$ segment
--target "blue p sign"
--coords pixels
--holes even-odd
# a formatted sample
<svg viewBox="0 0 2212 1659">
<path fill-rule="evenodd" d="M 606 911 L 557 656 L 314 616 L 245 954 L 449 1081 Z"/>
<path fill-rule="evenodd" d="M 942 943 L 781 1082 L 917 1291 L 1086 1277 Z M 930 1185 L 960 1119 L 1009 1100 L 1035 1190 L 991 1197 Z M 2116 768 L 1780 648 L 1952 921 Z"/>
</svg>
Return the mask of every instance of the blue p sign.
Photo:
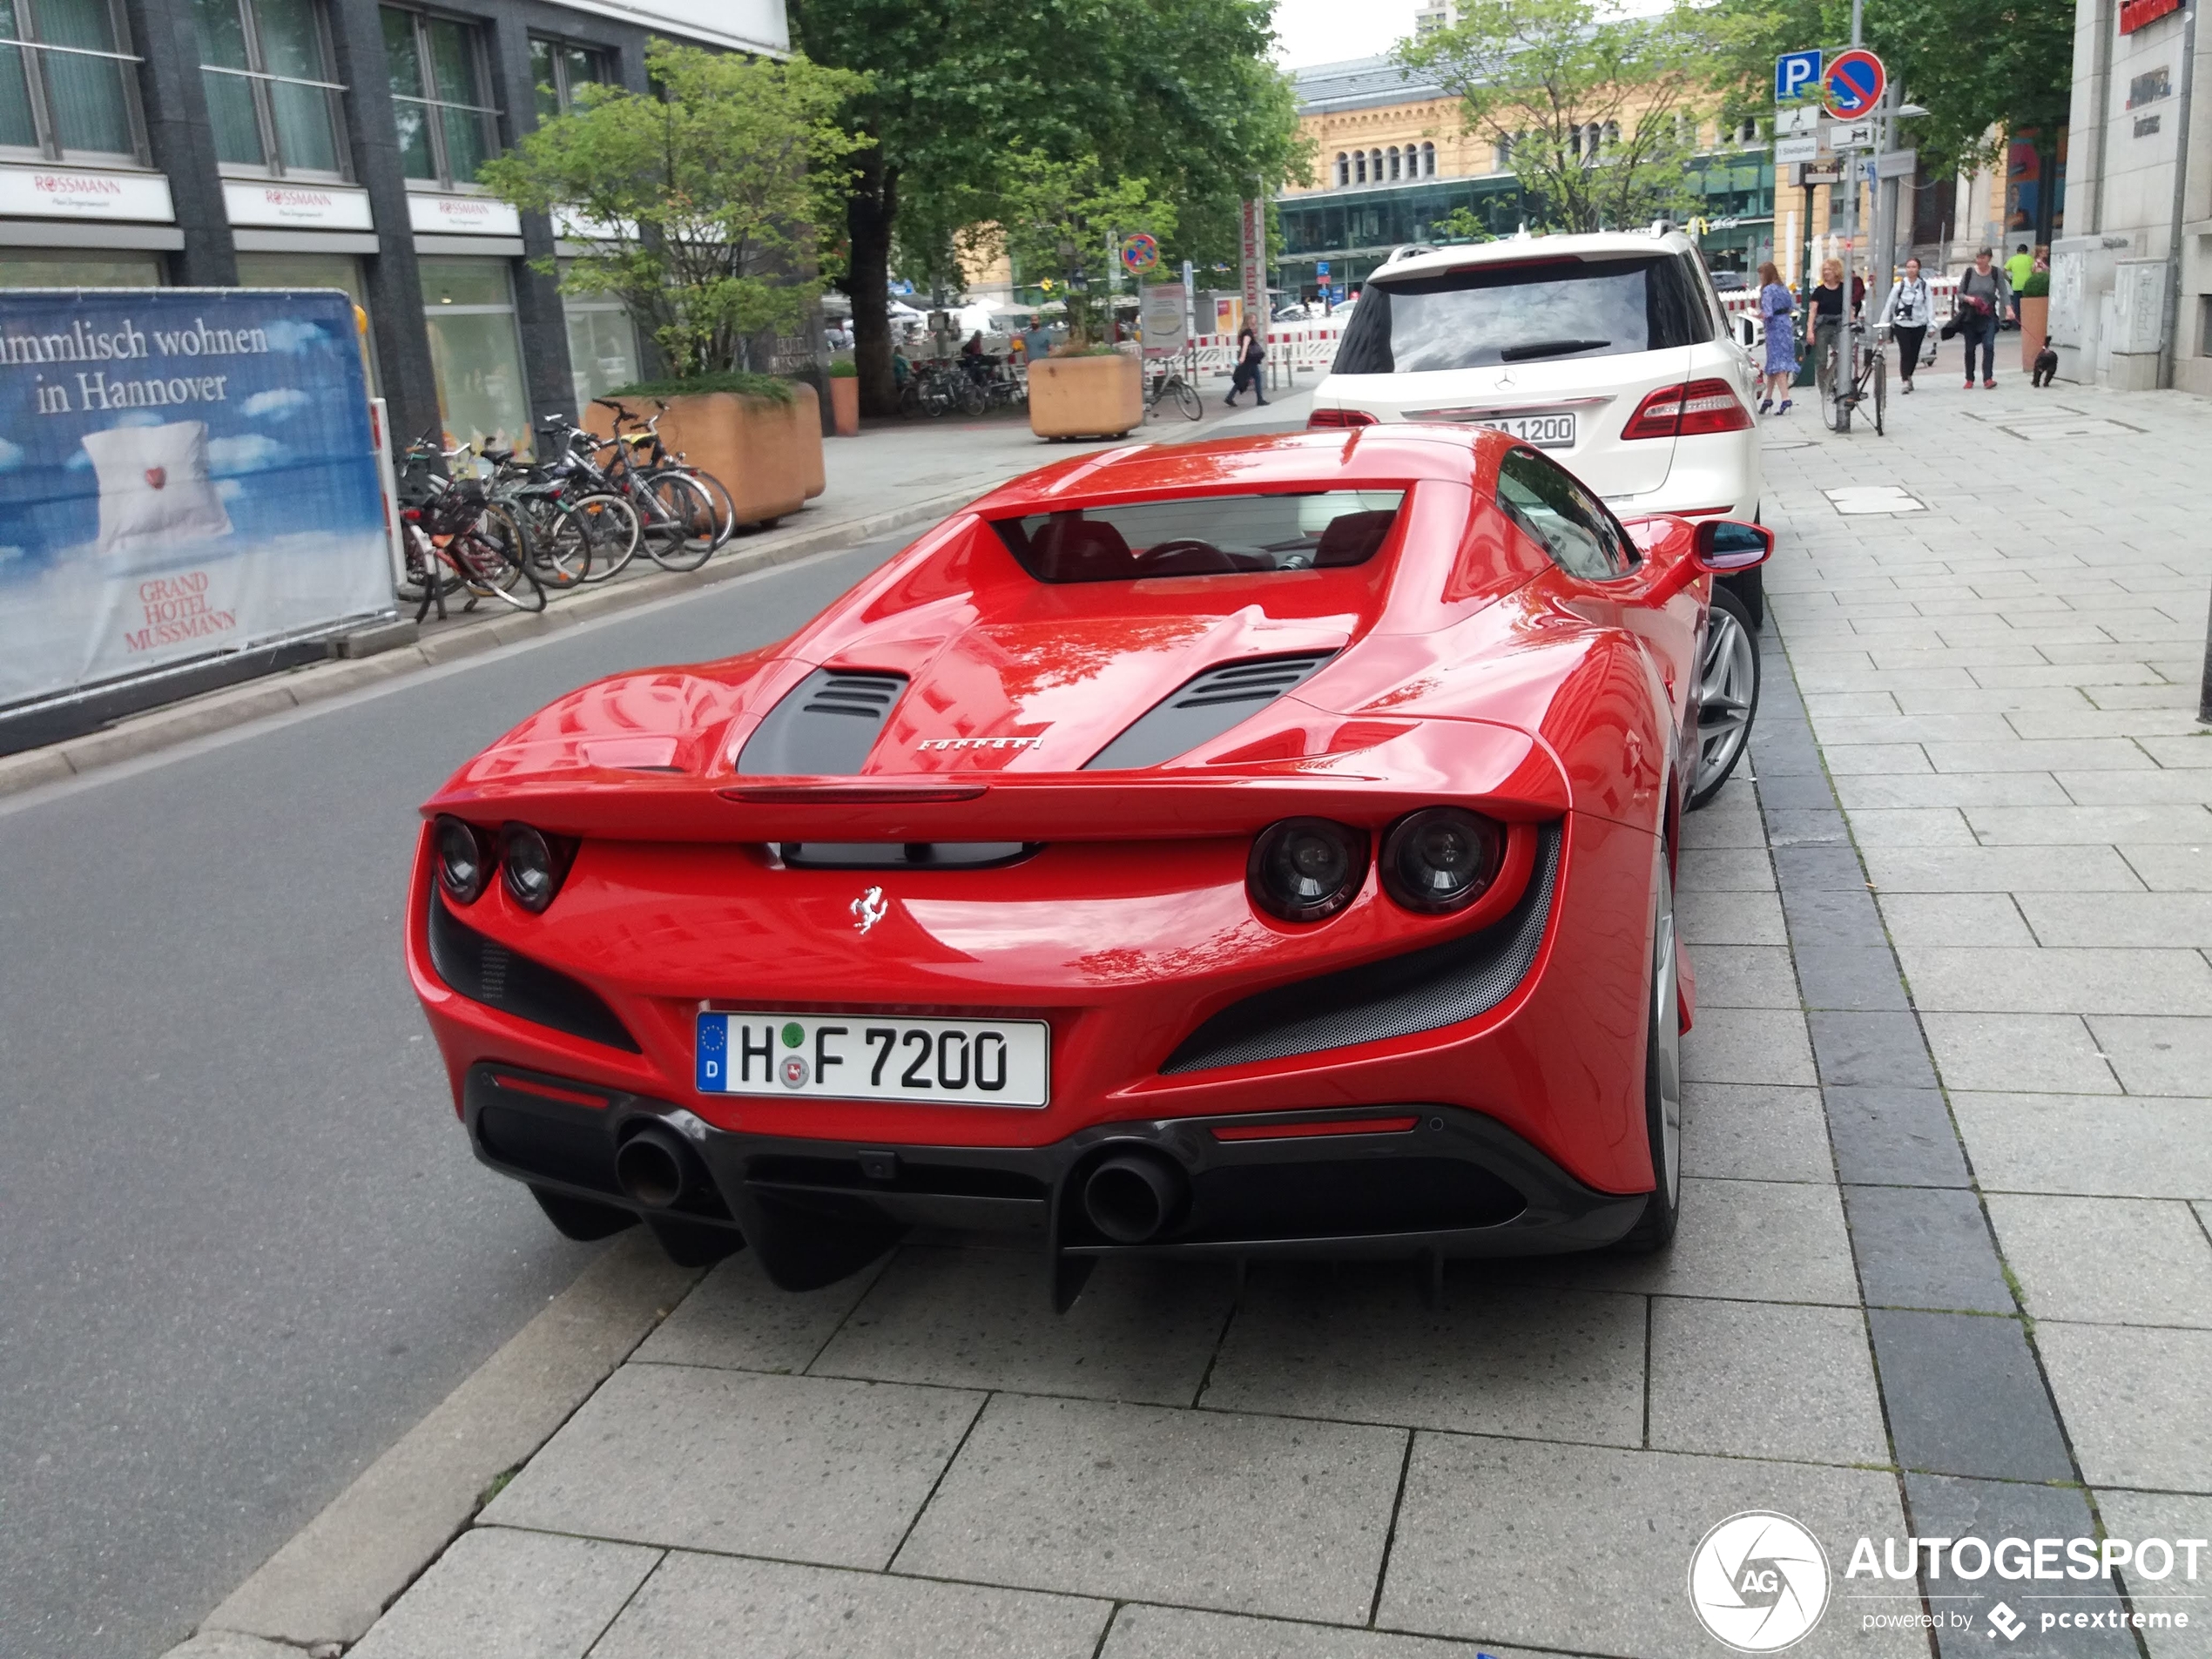
<svg viewBox="0 0 2212 1659">
<path fill-rule="evenodd" d="M 1819 84 L 1823 64 L 1823 54 L 1818 49 L 1783 54 L 1777 58 L 1775 82 L 1775 97 L 1777 102 L 1788 102 L 1799 98 Z"/>
</svg>

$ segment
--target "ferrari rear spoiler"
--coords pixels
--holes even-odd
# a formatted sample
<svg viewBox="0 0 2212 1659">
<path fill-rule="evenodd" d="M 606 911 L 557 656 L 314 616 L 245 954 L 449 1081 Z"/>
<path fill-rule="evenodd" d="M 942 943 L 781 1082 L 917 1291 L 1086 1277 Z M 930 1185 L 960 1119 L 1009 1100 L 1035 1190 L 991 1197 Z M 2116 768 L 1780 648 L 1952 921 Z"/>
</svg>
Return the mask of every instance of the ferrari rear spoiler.
<svg viewBox="0 0 2212 1659">
<path fill-rule="evenodd" d="M 589 838 L 691 842 L 846 841 L 1116 841 L 1245 835 L 1282 818 L 1316 814 L 1378 827 L 1413 807 L 1456 801 L 1506 822 L 1556 819 L 1569 809 L 1568 783 L 1551 753 L 1523 732 L 1480 721 L 1435 720 L 1412 723 L 1388 742 L 1350 752 L 1231 768 L 1208 766 L 1131 772 L 960 772 L 841 778 L 708 777 L 578 769 L 450 786 L 423 806 L 426 817 L 447 812 L 480 824 L 519 819 L 551 833 Z"/>
</svg>

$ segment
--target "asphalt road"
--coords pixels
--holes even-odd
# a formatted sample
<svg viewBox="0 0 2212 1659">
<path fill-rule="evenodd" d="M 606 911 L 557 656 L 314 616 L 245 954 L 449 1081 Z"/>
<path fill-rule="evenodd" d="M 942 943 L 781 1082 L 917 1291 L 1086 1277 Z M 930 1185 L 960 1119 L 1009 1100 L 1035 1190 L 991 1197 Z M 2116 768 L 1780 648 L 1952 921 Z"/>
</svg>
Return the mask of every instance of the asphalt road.
<svg viewBox="0 0 2212 1659">
<path fill-rule="evenodd" d="M 576 1275 L 594 1249 L 560 1241 L 523 1190 L 474 1164 L 401 962 L 399 925 L 418 805 L 458 763 L 530 711 L 582 681 L 624 668 L 723 656 L 785 636 L 899 545 L 903 537 L 703 590 L 676 604 L 598 623 L 0 806 L 0 1654 L 10 1659 L 146 1659 L 165 1650 Z"/>
</svg>

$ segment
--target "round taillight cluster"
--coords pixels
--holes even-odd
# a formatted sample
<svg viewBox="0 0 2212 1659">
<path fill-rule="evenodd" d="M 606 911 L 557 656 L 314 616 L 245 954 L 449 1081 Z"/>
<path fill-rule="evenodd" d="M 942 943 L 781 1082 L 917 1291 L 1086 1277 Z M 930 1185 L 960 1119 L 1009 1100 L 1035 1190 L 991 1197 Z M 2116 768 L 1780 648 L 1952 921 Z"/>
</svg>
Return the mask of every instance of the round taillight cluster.
<svg viewBox="0 0 2212 1659">
<path fill-rule="evenodd" d="M 1406 814 L 1382 834 L 1379 880 L 1386 894 L 1404 908 L 1426 914 L 1452 914 L 1473 903 L 1494 881 L 1501 862 L 1503 836 L 1499 826 L 1474 813 L 1453 807 L 1431 807 Z M 1345 910 L 1364 886 L 1370 859 L 1370 834 L 1364 830 L 1316 817 L 1284 819 L 1263 831 L 1254 842 L 1247 864 L 1247 889 L 1258 907 L 1281 921 L 1313 923 Z"/>
<path fill-rule="evenodd" d="M 496 839 L 490 832 L 452 815 L 440 815 L 434 823 L 434 847 L 437 880 L 447 895 L 460 905 L 474 904 L 488 888 L 494 871 L 497 870 L 509 895 L 519 906 L 534 914 L 543 913 L 558 892 L 574 853 L 571 846 L 526 824 L 510 823 L 502 826 Z"/>
</svg>

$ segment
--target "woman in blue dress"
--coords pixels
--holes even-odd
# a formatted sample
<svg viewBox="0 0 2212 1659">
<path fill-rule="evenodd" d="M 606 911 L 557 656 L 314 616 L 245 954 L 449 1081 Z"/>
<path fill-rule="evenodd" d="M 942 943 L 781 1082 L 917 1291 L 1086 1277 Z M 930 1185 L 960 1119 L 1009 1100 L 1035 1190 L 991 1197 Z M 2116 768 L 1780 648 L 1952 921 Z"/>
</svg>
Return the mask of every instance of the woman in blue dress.
<svg viewBox="0 0 2212 1659">
<path fill-rule="evenodd" d="M 1762 415 L 1772 408 L 1778 395 L 1780 414 L 1787 414 L 1791 407 L 1789 391 L 1799 370 L 1794 325 L 1795 299 L 1782 281 L 1777 265 L 1769 260 L 1760 266 L 1759 311 L 1764 334 L 1764 394 L 1758 408 Z"/>
</svg>

